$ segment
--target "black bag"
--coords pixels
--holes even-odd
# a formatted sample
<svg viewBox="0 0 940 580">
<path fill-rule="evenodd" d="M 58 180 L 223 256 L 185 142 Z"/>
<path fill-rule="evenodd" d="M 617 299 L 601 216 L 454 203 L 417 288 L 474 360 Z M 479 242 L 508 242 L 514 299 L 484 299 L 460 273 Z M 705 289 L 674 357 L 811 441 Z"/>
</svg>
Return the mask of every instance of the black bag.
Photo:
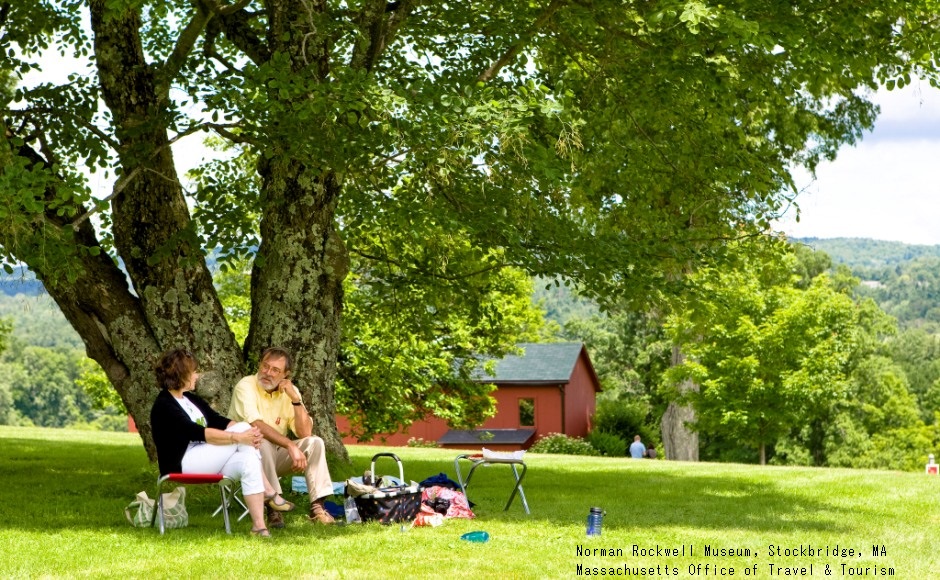
<svg viewBox="0 0 940 580">
<path fill-rule="evenodd" d="M 389 524 L 399 522 L 413 522 L 418 513 L 421 505 L 422 487 L 414 482 L 412 485 L 404 485 L 380 488 L 375 492 L 362 495 L 355 498 L 356 507 L 363 522 L 378 521 L 384 524 Z M 378 453 L 372 459 L 372 473 L 375 474 L 375 467 L 376 459 L 380 457 L 390 457 L 397 462 L 399 470 L 399 479 L 404 483 L 403 467 L 400 459 L 394 453 Z"/>
<path fill-rule="evenodd" d="M 446 515 L 450 507 L 451 503 L 449 500 L 442 498 L 435 498 L 431 500 L 426 500 L 423 502 L 427 505 L 437 513 L 444 515 Z"/>
</svg>

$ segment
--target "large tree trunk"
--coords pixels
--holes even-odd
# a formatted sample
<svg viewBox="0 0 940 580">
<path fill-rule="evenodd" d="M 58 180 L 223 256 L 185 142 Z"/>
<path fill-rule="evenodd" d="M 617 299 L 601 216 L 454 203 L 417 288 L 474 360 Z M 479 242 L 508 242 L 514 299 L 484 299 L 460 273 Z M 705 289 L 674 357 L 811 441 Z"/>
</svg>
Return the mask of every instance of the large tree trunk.
<svg viewBox="0 0 940 580">
<path fill-rule="evenodd" d="M 157 68 L 147 64 L 139 38 L 140 20 L 136 11 L 111 12 L 98 0 L 90 3 L 96 57 L 102 94 L 111 112 L 121 147 L 119 152 L 124 176 L 129 176 L 125 188 L 112 200 L 115 244 L 125 264 L 154 339 L 161 351 L 176 347 L 188 347 L 193 351 L 203 372 L 199 385 L 199 393 L 218 409 L 226 409 L 234 383 L 244 370 L 241 353 L 225 318 L 197 239 L 169 145 L 165 116 L 157 113 L 166 110 L 171 72 L 167 70 L 169 62 Z"/>
<path fill-rule="evenodd" d="M 54 183 L 40 185 L 35 195 L 45 198 L 47 211 L 35 216 L 35 200 L 22 195 L 23 214 L 34 220 L 0 232 L 0 242 L 36 273 L 84 341 L 88 355 L 100 364 L 134 418 L 152 460 L 156 458 L 149 427 L 149 410 L 157 391 L 152 366 L 162 352 L 178 346 L 191 349 L 199 361 L 202 374 L 198 390 L 218 411 L 227 409 L 232 386 L 245 371 L 245 355 L 256 357 L 262 348 L 276 343 L 291 349 L 298 359 L 295 375 L 316 424 L 330 451 L 343 458 L 347 456 L 335 425 L 333 389 L 341 334 L 342 284 L 348 268 L 346 250 L 333 224 L 340 187 L 333 166 L 306 166 L 290 156 L 295 134 L 273 130 L 254 143 L 264 155 L 259 170 L 262 180 L 262 240 L 253 271 L 251 328 L 244 350 L 238 348 L 216 294 L 169 147 L 174 114 L 169 108 L 169 89 L 209 24 L 214 36 L 221 30 L 259 66 L 280 67 L 283 60 L 272 64 L 274 55 L 290 54 L 289 77 L 304 74 L 318 83 L 329 82 L 330 32 L 313 27 L 313 13 L 326 10 L 326 3 L 268 2 L 265 39 L 251 24 L 254 17 L 239 4 L 227 7 L 197 2 L 165 62 L 149 62 L 141 41 L 142 20 L 139 9 L 106 0 L 88 0 L 101 100 L 107 105 L 110 130 L 90 129 L 118 152 L 120 176 L 110 199 L 115 249 L 127 272 L 121 270 L 104 251 L 79 201 L 63 208 Z M 356 51 L 358 67 L 368 71 L 411 4 L 407 1 L 389 14 L 384 3 L 374 4 L 362 26 L 373 33 Z M 13 167 L 18 155 L 49 176 L 56 162 L 46 151 L 14 150 L 6 127 L 0 127 L 0 171 Z M 56 247 L 56 259 L 46 260 L 43 251 Z M 273 87 L 272 103 L 280 97 Z"/>
<path fill-rule="evenodd" d="M 263 196 L 267 203 L 261 227 L 263 241 L 256 256 L 251 279 L 252 311 L 250 330 L 244 346 L 249 359 L 255 362 L 263 348 L 276 345 L 288 348 L 295 356 L 298 370 L 294 377 L 313 420 L 316 433 L 323 438 L 328 450 L 344 460 L 349 460 L 335 423 L 334 384 L 341 332 L 341 319 L 343 298 L 342 283 L 348 270 L 348 259 L 345 248 L 334 228 L 334 215 L 339 188 L 332 175 L 308 177 L 307 169 L 285 159 L 276 159 L 262 164 Z"/>
<path fill-rule="evenodd" d="M 217 408 L 226 408 L 232 385 L 244 370 L 241 354 L 226 322 L 203 257 L 194 241 L 194 231 L 170 151 L 165 117 L 158 113 L 166 108 L 170 71 L 163 67 L 163 82 L 145 60 L 139 38 L 140 18 L 132 9 L 114 13 L 100 0 L 89 2 L 102 95 L 112 115 L 122 170 L 112 202 L 115 245 L 127 268 L 127 277 L 103 251 L 90 223 L 77 218 L 87 210 L 78 204 L 56 207 L 58 184 L 51 178 L 39 194 L 49 205 L 27 228 L 10 229 L 0 234 L 0 243 L 16 252 L 36 274 L 85 343 L 87 355 L 100 364 L 136 422 L 151 460 L 156 458 L 149 423 L 150 408 L 157 389 L 152 368 L 160 353 L 175 346 L 192 349 L 205 373 L 199 391 Z M 7 140 L 8 129 L 4 126 L 0 171 L 12 164 L 14 155 L 26 159 L 35 170 L 51 171 L 55 161 L 24 145 L 14 151 Z"/>
<path fill-rule="evenodd" d="M 283 138 L 276 129 L 261 152 L 258 169 L 261 179 L 262 220 L 260 225 L 261 243 L 254 261 L 251 282 L 252 307 L 250 329 L 245 344 L 245 357 L 254 364 L 263 348 L 276 345 L 288 348 L 296 359 L 295 379 L 313 421 L 315 433 L 324 439 L 328 451 L 348 462 L 348 455 L 336 426 L 334 388 L 340 343 L 343 296 L 342 284 L 349 267 L 346 249 L 336 229 L 335 214 L 341 188 L 337 175 L 326 163 L 318 166 L 306 165 L 291 154 L 297 136 L 288 130 Z M 247 52 L 259 60 L 278 53 L 290 55 L 289 70 L 281 72 L 319 84 L 330 83 L 329 35 L 311 25 L 313 16 L 326 10 L 326 3 L 304 3 L 273 1 L 268 3 L 267 57 L 258 49 Z M 281 103 L 284 110 L 292 110 L 291 101 L 283 102 L 279 90 L 270 90 L 268 97 L 272 103 Z M 227 29 L 232 41 L 238 44 L 243 40 L 235 21 Z M 294 120 L 288 117 L 282 121 L 291 124 Z"/>
<path fill-rule="evenodd" d="M 675 402 L 671 402 L 661 420 L 661 424 L 664 448 L 666 458 L 670 460 L 699 461 L 699 447 L 698 434 L 687 427 L 689 423 L 694 422 L 695 416 L 694 410 L 689 405 L 679 405 Z M 691 381 L 685 381 L 679 387 L 680 393 L 684 393 L 698 390 L 698 386 Z M 678 347 L 673 347 L 672 362 L 673 366 L 681 363 L 684 357 Z"/>
</svg>

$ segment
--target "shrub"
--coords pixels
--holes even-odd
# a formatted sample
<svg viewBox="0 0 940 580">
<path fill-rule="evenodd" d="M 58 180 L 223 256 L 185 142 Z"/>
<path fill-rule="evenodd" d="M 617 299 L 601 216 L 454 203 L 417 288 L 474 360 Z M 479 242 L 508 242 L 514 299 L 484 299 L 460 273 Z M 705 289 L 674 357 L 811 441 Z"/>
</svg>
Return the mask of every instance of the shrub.
<svg viewBox="0 0 940 580">
<path fill-rule="evenodd" d="M 529 450 L 533 453 L 595 456 L 599 454 L 598 450 L 593 447 L 589 442 L 577 437 L 569 437 L 563 434 L 557 433 L 550 433 L 534 444 Z"/>
<path fill-rule="evenodd" d="M 589 443 L 603 455 L 613 457 L 622 457 L 626 455 L 627 443 L 625 439 L 619 435 L 598 430 L 594 430 L 589 435 L 587 439 Z"/>
<path fill-rule="evenodd" d="M 422 438 L 418 437 L 411 437 L 407 442 L 407 446 L 413 448 L 437 448 L 438 446 L 436 442 L 431 441 L 427 441 Z"/>
<path fill-rule="evenodd" d="M 641 401 L 628 401 L 618 400 L 599 402 L 593 420 L 593 430 L 616 435 L 628 442 L 633 441 L 634 436 L 639 434 L 645 444 L 651 443 L 655 445 L 659 442 L 658 432 L 646 424 L 647 417 L 649 412 L 648 405 Z"/>
</svg>

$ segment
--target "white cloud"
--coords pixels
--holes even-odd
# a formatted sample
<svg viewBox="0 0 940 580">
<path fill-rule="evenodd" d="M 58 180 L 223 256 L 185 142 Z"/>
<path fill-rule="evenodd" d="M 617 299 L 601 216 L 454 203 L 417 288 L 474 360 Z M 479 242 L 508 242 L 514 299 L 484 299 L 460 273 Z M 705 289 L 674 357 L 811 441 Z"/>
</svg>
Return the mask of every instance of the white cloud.
<svg viewBox="0 0 940 580">
<path fill-rule="evenodd" d="M 859 145 L 842 149 L 834 162 L 822 164 L 817 170 L 817 179 L 813 181 L 805 174 L 797 176 L 797 184 L 805 189 L 797 199 L 801 209 L 801 222 L 795 223 L 793 214 L 786 216 L 777 226 L 789 235 L 797 237 L 861 237 L 917 244 L 940 244 L 940 128 L 940 92 L 921 82 L 899 91 L 880 91 L 875 98 L 883 109 L 871 134 L 867 134 Z"/>
</svg>

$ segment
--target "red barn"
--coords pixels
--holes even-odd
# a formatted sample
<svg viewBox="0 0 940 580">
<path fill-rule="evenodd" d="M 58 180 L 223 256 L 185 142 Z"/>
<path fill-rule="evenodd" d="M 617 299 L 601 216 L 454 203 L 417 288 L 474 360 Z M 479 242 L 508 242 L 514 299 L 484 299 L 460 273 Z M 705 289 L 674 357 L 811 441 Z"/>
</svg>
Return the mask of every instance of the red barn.
<svg viewBox="0 0 940 580">
<path fill-rule="evenodd" d="M 539 438 L 550 433 L 560 433 L 573 437 L 585 437 L 590 430 L 600 384 L 586 350 L 581 343 L 518 344 L 523 354 L 508 356 L 498 361 L 493 375 L 482 375 L 479 381 L 495 384 L 496 414 L 476 430 L 452 430 L 442 420 L 434 417 L 412 424 L 406 431 L 376 436 L 367 444 L 403 446 L 413 437 L 445 447 L 462 448 L 487 448 L 497 450 L 527 449 Z M 336 416 L 339 431 L 349 433 L 349 424 L 345 417 Z M 357 443 L 354 437 L 344 437 L 344 443 Z"/>
</svg>

